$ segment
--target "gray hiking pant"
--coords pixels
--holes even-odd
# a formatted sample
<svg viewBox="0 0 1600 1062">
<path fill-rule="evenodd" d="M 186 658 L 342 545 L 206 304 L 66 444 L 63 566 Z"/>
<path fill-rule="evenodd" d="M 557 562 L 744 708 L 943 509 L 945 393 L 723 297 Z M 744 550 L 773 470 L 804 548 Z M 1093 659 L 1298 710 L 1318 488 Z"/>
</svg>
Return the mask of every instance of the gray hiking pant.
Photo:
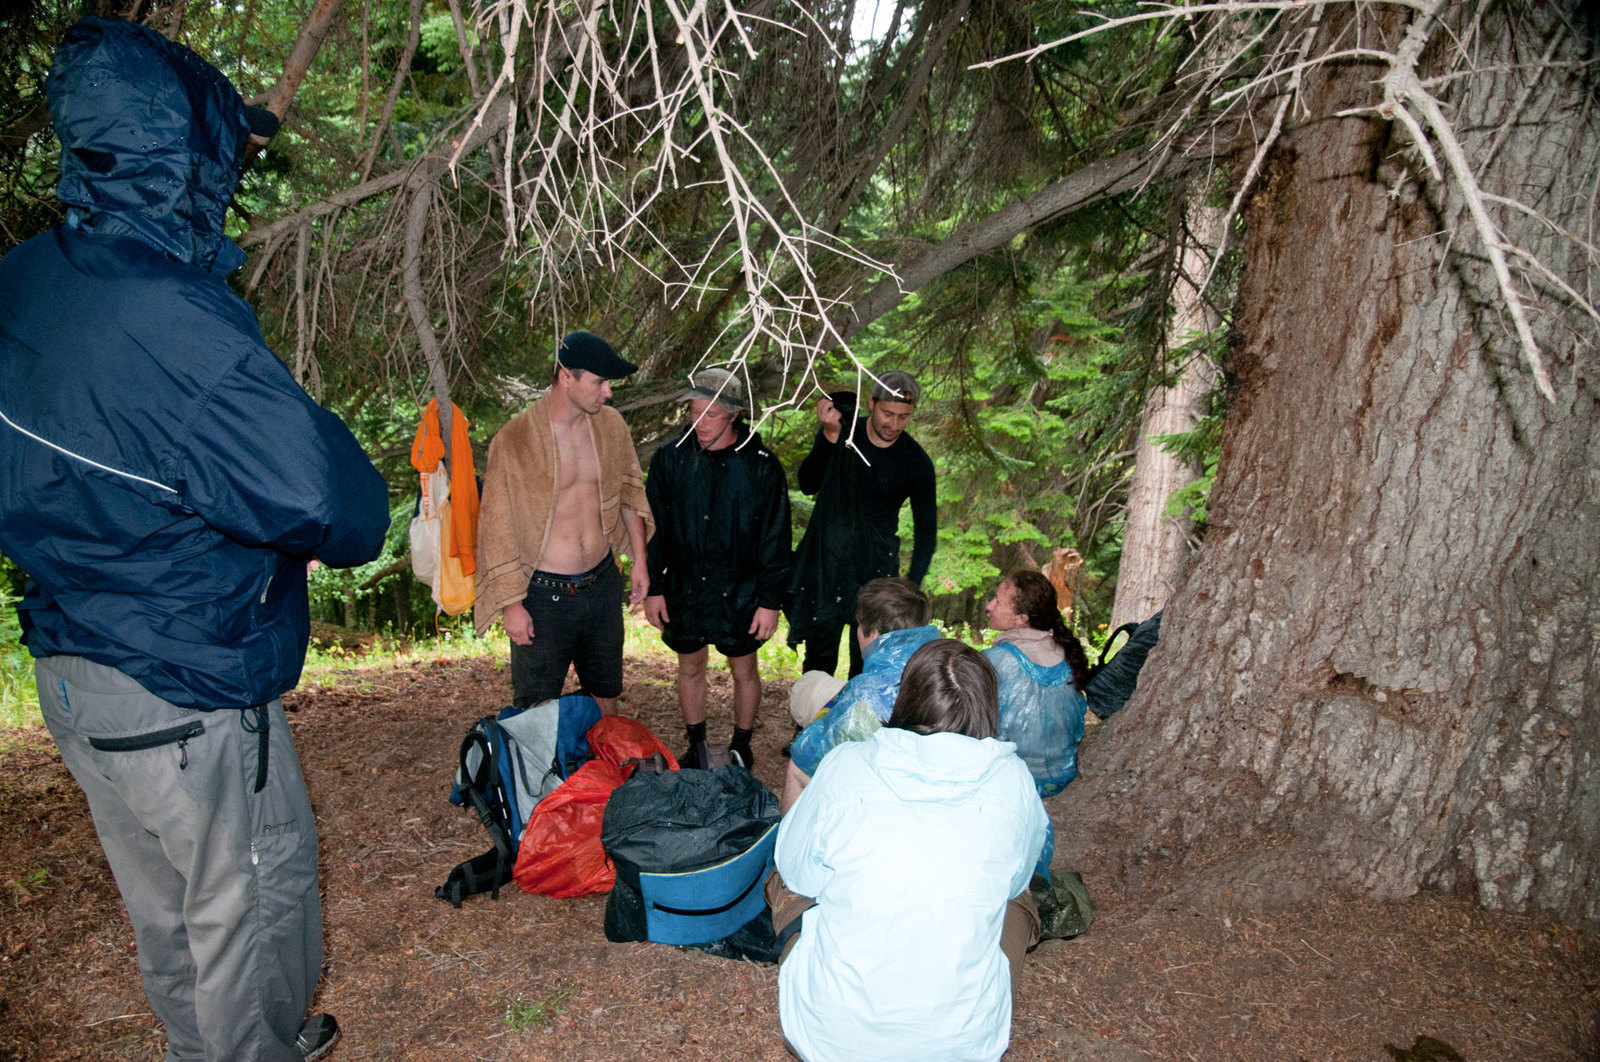
<svg viewBox="0 0 1600 1062">
<path fill-rule="evenodd" d="M 277 699 L 261 709 L 202 712 L 170 705 L 116 670 L 79 657 L 59 656 L 35 661 L 41 712 L 71 773 L 86 793 L 95 826 L 135 930 L 139 965 L 148 998 L 168 1037 L 168 1062 L 301 1062 L 294 1042 L 318 978 L 322 952 L 322 925 L 317 880 L 317 841 L 311 807 L 281 704 Z M 257 793 L 262 721 L 268 726 L 267 780 Z"/>
</svg>

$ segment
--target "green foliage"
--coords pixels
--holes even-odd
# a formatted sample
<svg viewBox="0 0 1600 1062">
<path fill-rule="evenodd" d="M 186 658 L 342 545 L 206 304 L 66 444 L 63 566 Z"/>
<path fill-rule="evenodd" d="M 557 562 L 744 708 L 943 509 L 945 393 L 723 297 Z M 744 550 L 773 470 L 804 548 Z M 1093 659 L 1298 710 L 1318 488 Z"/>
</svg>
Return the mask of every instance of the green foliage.
<svg viewBox="0 0 1600 1062">
<path fill-rule="evenodd" d="M 338 622 L 351 627 L 359 626 L 356 616 L 344 616 L 345 609 L 353 607 L 361 595 L 377 594 L 402 579 L 411 580 L 409 561 L 409 526 L 413 503 L 411 499 L 402 499 L 391 503 L 389 526 L 382 551 L 375 559 L 357 567 L 339 569 L 319 564 L 308 574 L 308 586 L 315 616 L 338 613 Z"/>
<path fill-rule="evenodd" d="M 913 370 L 928 388 L 912 430 L 934 458 L 939 475 L 940 539 L 927 585 L 949 622 L 981 621 L 976 605 L 1006 568 L 1042 565 L 1056 547 L 1076 547 L 1088 564 L 1079 627 L 1109 611 L 1129 448 L 1145 389 L 1162 378 L 1152 337 L 1164 309 L 1143 263 L 1168 232 L 1166 191 L 1154 186 L 1142 195 L 1050 221 L 936 279 L 851 343 L 869 364 Z M 750 139 L 729 151 L 767 150 L 780 172 L 794 175 L 793 210 L 809 218 L 837 216 L 837 231 L 892 260 L 1145 135 L 1124 123 L 1130 111 L 1151 115 L 1190 39 L 1153 22 L 1052 50 L 1032 61 L 973 71 L 970 65 L 1137 9 L 1127 1 L 1012 3 L 978 7 L 946 37 L 925 32 L 939 10 L 911 3 L 893 39 L 844 60 L 783 24 L 798 8 L 748 26 L 755 53 L 728 52 L 727 106 L 746 120 Z M 640 438 L 650 438 L 676 411 L 648 403 L 653 390 L 723 342 L 742 281 L 730 271 L 690 299 L 663 307 L 660 284 L 709 242 L 724 242 L 709 150 L 684 150 L 647 211 L 656 245 L 621 247 L 602 270 L 573 256 L 557 290 L 527 256 L 548 253 L 519 231 L 507 239 L 487 151 L 466 155 L 439 191 L 421 272 L 444 281 L 459 302 L 436 306 L 435 326 L 458 369 L 452 386 L 481 447 L 545 377 L 550 337 L 568 327 L 591 326 L 626 343 L 653 375 L 618 391 Z M 403 565 L 415 476 L 404 458 L 428 384 L 396 295 L 399 200 L 384 193 L 315 222 L 310 273 L 297 279 L 294 240 L 253 251 L 251 297 L 274 349 L 295 351 L 305 318 L 317 367 L 307 386 L 347 421 L 394 487 L 393 521 L 382 557 L 353 571 L 316 570 L 310 583 L 316 618 L 404 634 L 428 625 L 432 601 Z M 411 30 L 406 4 L 343 10 L 296 97 L 284 130 L 248 169 L 228 225 L 235 236 L 367 177 L 392 171 L 461 128 L 474 103 L 452 16 L 440 2 L 424 6 L 417 52 L 401 84 L 390 130 L 377 127 Z M 248 97 L 271 85 L 306 12 L 304 3 L 260 0 L 246 5 L 190 4 L 180 38 L 226 71 Z M 1 47 L 12 105 L 38 116 L 38 81 L 59 32 L 77 11 L 67 0 L 25 0 Z M 48 220 L 53 143 L 36 128 L 2 193 L 19 238 Z M 596 97 L 559 101 L 560 78 L 544 87 L 551 113 L 601 113 L 605 135 L 647 157 L 660 134 Z M 791 473 L 809 447 L 816 420 L 805 408 L 763 428 Z M 605 10 L 596 48 L 638 48 L 642 39 Z M 855 368 L 835 353 L 817 365 L 817 380 L 854 382 Z M 483 72 L 498 69 L 500 41 L 472 36 Z M 778 637 L 762 652 L 764 674 L 789 667 Z M 655 178 L 623 163 L 613 174 L 620 188 Z M 677 134 L 690 143 L 705 112 L 691 111 Z M 797 539 L 812 500 L 793 493 Z M 946 38 L 945 53 L 924 66 L 920 48 Z M 853 280 L 825 277 L 828 290 L 864 290 Z M 837 11 L 825 5 L 804 11 L 824 25 Z M 915 98 L 904 71 L 927 70 Z M 751 365 L 763 387 L 779 366 Z M 1181 500 L 1204 511 L 1203 485 Z M 883 162 L 860 174 L 851 167 L 868 158 Z M 901 537 L 910 553 L 909 513 Z"/>
<path fill-rule="evenodd" d="M 463 69 L 461 55 L 453 17 L 449 13 L 441 12 L 424 19 L 420 26 L 418 53 L 426 67 L 441 75 L 460 73 Z M 469 28 L 467 32 L 469 44 L 475 46 L 479 43 L 476 35 Z"/>
<path fill-rule="evenodd" d="M 67 0 L 12 0 L 0 5 L 0 117 L 0 254 L 60 219 L 63 213 L 53 194 L 57 173 L 58 152 L 45 101 L 44 80 L 56 42 L 77 14 L 78 5 Z"/>
<path fill-rule="evenodd" d="M 435 664 L 487 658 L 497 667 L 506 667 L 509 658 L 508 641 L 498 624 L 483 636 L 477 635 L 468 615 L 456 617 L 440 617 L 434 634 L 418 637 L 379 638 L 369 647 L 359 651 L 347 650 L 337 645 L 322 647 L 314 645 L 308 650 L 300 685 L 331 687 L 352 684 L 371 686 L 383 680 L 385 672 Z"/>
<path fill-rule="evenodd" d="M 525 1001 L 520 995 L 507 1001 L 502 1023 L 512 1030 L 521 1031 L 531 1028 L 543 1027 L 556 1017 L 565 1013 L 565 1006 L 576 985 L 573 980 L 562 978 L 548 995 L 535 1000 Z"/>
<path fill-rule="evenodd" d="M 1202 470 L 1201 474 L 1195 481 L 1173 493 L 1166 502 L 1165 511 L 1170 517 L 1193 521 L 1197 534 L 1203 534 L 1210 493 L 1220 458 L 1226 409 L 1220 389 L 1209 396 L 1210 408 L 1190 432 L 1155 435 L 1151 438 L 1161 449 Z M 1198 357 L 1220 362 L 1226 339 L 1227 328 L 1219 327 L 1209 334 L 1201 337 L 1177 351 L 1176 358 Z"/>
<path fill-rule="evenodd" d="M 0 729 L 9 729 L 41 723 L 34 672 L 31 656 L 21 642 L 21 631 L 16 612 L 18 597 L 13 588 L 13 577 L 18 574 L 10 561 L 0 554 Z"/>
</svg>

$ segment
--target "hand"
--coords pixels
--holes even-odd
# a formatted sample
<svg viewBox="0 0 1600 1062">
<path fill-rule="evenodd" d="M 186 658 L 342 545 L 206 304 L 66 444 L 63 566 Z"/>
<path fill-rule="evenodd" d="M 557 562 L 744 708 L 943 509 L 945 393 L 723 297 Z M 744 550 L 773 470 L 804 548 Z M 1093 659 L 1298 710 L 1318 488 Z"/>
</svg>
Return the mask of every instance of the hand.
<svg viewBox="0 0 1600 1062">
<path fill-rule="evenodd" d="M 631 591 L 629 601 L 630 608 L 646 600 L 650 584 L 648 573 L 640 563 L 635 563 L 632 567 L 630 573 L 630 581 Z"/>
<path fill-rule="evenodd" d="M 663 629 L 665 623 L 670 621 L 664 595 L 652 595 L 645 598 L 645 617 L 650 624 L 658 629 Z"/>
<path fill-rule="evenodd" d="M 817 402 L 817 415 L 825 436 L 830 443 L 837 443 L 842 432 L 843 416 L 841 412 L 831 399 L 824 397 Z"/>
<path fill-rule="evenodd" d="M 778 625 L 779 611 L 771 608 L 757 608 L 748 633 L 759 640 L 764 641 L 772 637 Z"/>
<path fill-rule="evenodd" d="M 534 635 L 533 623 L 527 609 L 519 602 L 506 606 L 503 612 L 503 624 L 511 642 L 520 645 L 531 645 Z"/>
</svg>

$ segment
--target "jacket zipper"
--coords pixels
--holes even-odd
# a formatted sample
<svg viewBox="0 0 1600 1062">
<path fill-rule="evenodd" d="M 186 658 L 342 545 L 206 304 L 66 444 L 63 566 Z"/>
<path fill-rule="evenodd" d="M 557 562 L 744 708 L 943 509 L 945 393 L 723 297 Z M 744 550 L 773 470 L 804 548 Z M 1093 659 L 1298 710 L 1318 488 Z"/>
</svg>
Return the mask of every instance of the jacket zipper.
<svg viewBox="0 0 1600 1062">
<path fill-rule="evenodd" d="M 194 720 L 189 722 L 150 733 L 125 737 L 89 737 L 90 747 L 99 751 L 110 752 L 142 751 L 176 743 L 180 751 L 180 770 L 187 767 L 187 742 L 205 732 L 204 722 Z"/>
</svg>

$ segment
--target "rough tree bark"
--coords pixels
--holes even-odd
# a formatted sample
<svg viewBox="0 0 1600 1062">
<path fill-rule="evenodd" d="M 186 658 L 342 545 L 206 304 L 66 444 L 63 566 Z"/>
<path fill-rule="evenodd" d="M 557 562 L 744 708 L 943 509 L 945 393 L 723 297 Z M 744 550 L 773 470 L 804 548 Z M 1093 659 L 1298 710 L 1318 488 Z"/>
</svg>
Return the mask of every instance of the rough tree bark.
<svg viewBox="0 0 1600 1062">
<path fill-rule="evenodd" d="M 1193 888 L 1230 881 L 1292 889 L 1339 884 L 1381 900 L 1433 887 L 1467 890 L 1486 906 L 1600 921 L 1600 598 L 1591 585 L 1600 564 L 1600 437 L 1590 319 L 1577 317 L 1547 286 L 1523 276 L 1524 291 L 1542 289 L 1534 325 L 1557 391 L 1554 404 L 1538 396 L 1456 193 L 1422 177 L 1400 128 L 1369 116 L 1332 117 L 1345 108 L 1371 107 L 1378 68 L 1352 62 L 1307 76 L 1311 118 L 1285 138 L 1249 210 L 1232 370 L 1238 378 L 1199 563 L 1172 602 L 1135 699 L 1085 749 L 1082 771 L 1057 819 L 1083 824 L 1062 834 L 1067 859 L 1098 837 L 1130 880 L 1153 881 L 1175 871 Z M 1538 26 L 1505 24 L 1506 7 L 1459 4 L 1423 59 L 1422 76 L 1438 74 L 1470 45 L 1481 75 L 1436 82 L 1488 186 L 1524 201 L 1573 234 L 1593 232 L 1593 162 L 1600 154 L 1592 81 L 1572 64 L 1587 45 L 1565 37 L 1552 68 L 1537 62 L 1548 41 L 1565 34 L 1551 5 L 1528 10 Z M 1595 278 L 1580 246 L 1519 211 L 1491 204 L 1510 244 L 1535 254 L 1575 290 L 1592 292 Z M 1393 48 L 1404 28 L 1368 16 L 1360 30 Z"/>
<path fill-rule="evenodd" d="M 1172 387 L 1152 387 L 1143 407 L 1126 512 L 1123 545 L 1110 624 L 1113 629 L 1125 623 L 1142 621 L 1162 609 L 1178 584 L 1191 550 L 1192 522 L 1187 516 L 1175 519 L 1166 512 L 1170 495 L 1194 482 L 1201 472 L 1193 463 L 1158 446 L 1153 437 L 1192 431 L 1204 414 L 1205 401 L 1217 381 L 1214 363 L 1202 353 L 1190 356 Z M 1185 208 L 1187 224 L 1179 244 L 1171 291 L 1171 310 L 1166 329 L 1166 347 L 1173 350 L 1217 328 L 1221 322 L 1197 289 L 1209 272 L 1211 253 L 1220 245 L 1221 209 L 1203 205 L 1195 195 Z"/>
</svg>

